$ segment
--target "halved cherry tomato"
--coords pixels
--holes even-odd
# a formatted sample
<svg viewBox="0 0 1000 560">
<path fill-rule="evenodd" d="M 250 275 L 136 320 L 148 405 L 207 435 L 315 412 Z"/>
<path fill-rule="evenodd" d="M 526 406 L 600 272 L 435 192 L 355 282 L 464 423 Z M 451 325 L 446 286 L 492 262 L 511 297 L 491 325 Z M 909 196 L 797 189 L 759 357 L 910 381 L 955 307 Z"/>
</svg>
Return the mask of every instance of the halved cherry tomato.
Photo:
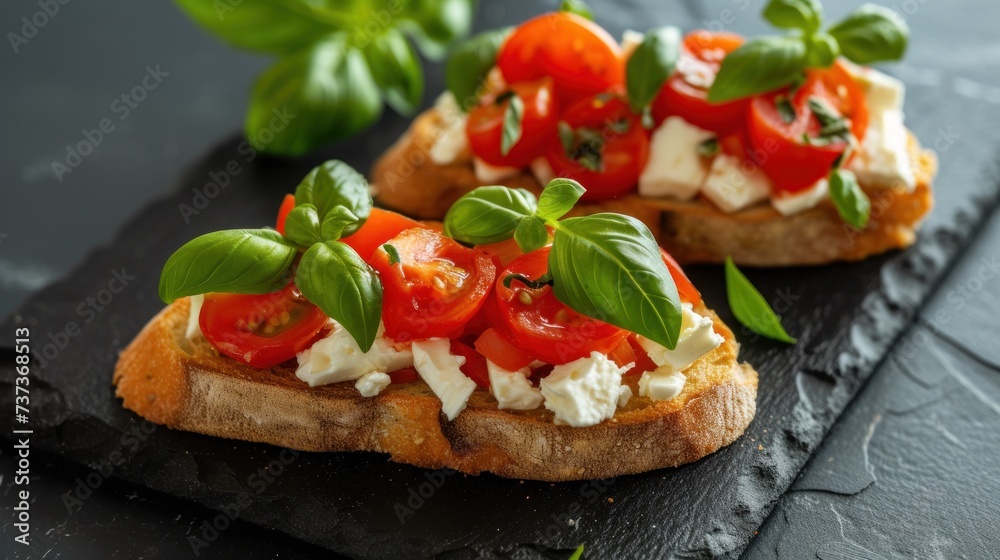
<svg viewBox="0 0 1000 560">
<path fill-rule="evenodd" d="M 550 76 L 554 81 L 557 97 L 564 106 L 573 100 L 611 89 L 622 88 L 624 83 L 624 68 L 621 47 L 609 33 L 594 22 L 569 12 L 555 12 L 541 15 L 522 24 L 508 37 L 499 50 L 497 64 L 506 82 L 512 84 Z"/>
<path fill-rule="evenodd" d="M 392 384 L 397 384 L 414 382 L 420 380 L 419 375 L 413 367 L 409 367 L 387 373 L 389 374 Z"/>
<path fill-rule="evenodd" d="M 276 226 L 275 228 L 279 233 L 284 234 L 285 223 L 288 215 L 295 206 L 295 198 L 293 194 L 286 194 L 280 206 L 276 221 Z"/>
<path fill-rule="evenodd" d="M 457 340 L 450 340 L 451 354 L 465 357 L 466 361 L 460 368 L 463 373 L 477 384 L 481 388 L 486 389 L 490 386 L 486 359 L 473 348 Z"/>
<path fill-rule="evenodd" d="M 632 113 L 627 103 L 619 96 L 611 94 L 600 94 L 580 100 L 565 111 L 561 120 L 574 131 L 573 147 L 568 153 L 562 142 L 557 138 L 550 141 L 545 156 L 556 176 L 576 179 L 586 190 L 582 200 L 592 201 L 618 197 L 633 191 L 649 156 L 649 139 L 638 118 Z"/>
<path fill-rule="evenodd" d="M 206 339 L 223 354 L 255 367 L 264 368 L 273 366 L 294 358 L 296 354 L 310 345 L 327 323 L 327 316 L 301 295 L 292 283 L 285 288 L 269 294 L 253 295 L 217 293 L 206 294 L 199 319 L 199 323 Z"/>
<path fill-rule="evenodd" d="M 697 306 L 701 301 L 701 297 L 700 292 L 696 289 L 680 266 L 670 254 L 661 248 L 660 250 L 662 258 L 667 267 L 677 289 L 681 301 L 687 302 Z"/>
<path fill-rule="evenodd" d="M 368 218 L 362 226 L 350 236 L 341 239 L 341 241 L 354 249 L 367 262 L 379 247 L 403 231 L 412 228 L 427 228 L 426 225 L 397 213 L 377 208 L 373 208 Z"/>
<path fill-rule="evenodd" d="M 544 247 L 516 259 L 498 277 L 496 283 L 497 304 L 502 328 L 511 335 L 518 347 L 541 360 L 553 364 L 563 364 L 589 355 L 593 350 L 606 354 L 628 335 L 627 331 L 575 312 L 556 298 L 549 285 L 533 290 L 517 280 L 512 281 L 510 288 L 505 287 L 503 282 L 506 277 L 513 274 L 535 280 L 547 272 L 550 247 Z"/>
<path fill-rule="evenodd" d="M 496 276 L 496 266 L 491 256 L 484 252 L 464 247 L 444 235 L 422 228 L 410 228 L 386 242 L 396 248 L 400 261 L 390 265 L 389 255 L 381 245 L 370 259 L 370 264 L 379 272 L 383 286 L 383 319 L 387 336 L 397 342 L 450 336 L 471 320 L 485 303 Z"/>
<path fill-rule="evenodd" d="M 808 104 L 809 99 L 815 97 L 824 101 L 844 117 L 851 119 L 851 131 L 859 141 L 863 138 L 868 119 L 867 105 L 863 93 L 839 62 L 828 69 L 809 72 L 806 82 L 791 94 L 787 88 L 778 92 L 755 98 L 751 102 L 748 121 L 749 137 L 755 153 L 759 156 L 759 164 L 773 181 L 775 192 L 797 192 L 807 188 L 828 175 L 835 160 L 843 154 L 849 143 L 839 138 L 826 142 L 806 141 L 818 137 L 821 126 Z M 783 98 L 789 101 L 795 113 L 793 122 L 784 122 L 776 103 Z"/>
<path fill-rule="evenodd" d="M 551 79 L 547 77 L 536 81 L 515 83 L 510 86 L 510 90 L 520 98 L 523 104 L 523 112 L 521 118 L 521 136 L 505 156 L 501 149 L 505 115 L 510 102 L 510 94 L 504 94 L 491 98 L 485 99 L 483 104 L 471 111 L 467 120 L 466 131 L 470 146 L 474 154 L 489 164 L 497 166 L 523 167 L 540 154 L 544 143 L 555 134 L 557 121 L 557 106 Z"/>
<path fill-rule="evenodd" d="M 749 98 L 716 104 L 707 101 L 707 93 L 726 55 L 744 43 L 743 37 L 734 33 L 699 30 L 690 33 L 685 37 L 675 72 L 666 82 L 652 104 L 653 119 L 658 124 L 669 116 L 677 115 L 694 125 L 720 134 L 744 126 Z"/>
<path fill-rule="evenodd" d="M 516 371 L 527 366 L 533 362 L 535 358 L 522 350 L 496 328 L 489 328 L 484 331 L 475 342 L 475 349 L 486 358 L 504 369 L 511 371 Z"/>
</svg>

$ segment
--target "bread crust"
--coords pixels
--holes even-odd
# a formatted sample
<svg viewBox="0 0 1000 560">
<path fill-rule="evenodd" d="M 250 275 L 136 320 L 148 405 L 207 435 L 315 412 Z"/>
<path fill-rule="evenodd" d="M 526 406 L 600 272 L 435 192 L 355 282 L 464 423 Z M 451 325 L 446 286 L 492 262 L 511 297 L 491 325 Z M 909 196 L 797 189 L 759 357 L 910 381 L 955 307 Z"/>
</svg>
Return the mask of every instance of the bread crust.
<svg viewBox="0 0 1000 560">
<path fill-rule="evenodd" d="M 757 374 L 749 365 L 737 363 L 738 345 L 731 331 L 710 311 L 702 306 L 696 311 L 714 317 L 715 329 L 726 341 L 685 371 L 688 381 L 677 398 L 656 402 L 636 396 L 610 420 L 584 429 L 554 424 L 549 410 L 501 411 L 490 393 L 477 388 L 465 410 L 451 423 L 442 415 L 440 402 L 422 381 L 390 386 L 374 398 L 361 397 L 352 381 L 312 388 L 294 377 L 294 368 L 284 365 L 268 369 L 257 369 L 220 355 L 203 339 L 192 341 L 184 337 L 190 302 L 185 298 L 170 305 L 151 320 L 121 355 L 112 378 L 125 407 L 152 421 L 173 428 L 215 436 L 267 443 L 307 451 L 371 451 L 390 454 L 391 460 L 428 468 L 448 467 L 471 475 L 486 471 L 505 477 L 551 481 L 562 481 L 613 477 L 688 463 L 712 453 L 741 436 L 756 411 Z M 637 396 L 638 375 L 626 377 Z"/>
<path fill-rule="evenodd" d="M 910 134 L 910 148 L 917 184 L 913 192 L 862 185 L 872 202 L 871 220 L 864 230 L 858 232 L 845 224 L 829 200 L 793 216 L 783 216 L 766 203 L 735 213 L 725 213 L 701 198 L 686 202 L 630 195 L 617 199 L 578 205 L 573 214 L 580 215 L 602 212 L 617 212 L 635 216 L 647 225 L 663 247 L 682 263 L 720 263 L 730 254 L 738 264 L 757 266 L 817 265 L 837 261 L 854 261 L 891 250 L 907 247 L 915 241 L 916 229 L 933 204 L 931 185 L 938 164 L 932 151 L 921 149 L 915 137 Z M 451 165 L 437 165 L 427 156 L 442 130 L 441 116 L 432 108 L 416 118 L 407 132 L 375 163 L 372 173 L 375 194 L 380 204 L 418 218 L 441 219 L 448 208 L 462 195 L 479 186 L 468 152 L 460 154 Z M 503 181 L 504 185 L 540 192 L 541 187 L 531 174 L 523 172 Z"/>
</svg>

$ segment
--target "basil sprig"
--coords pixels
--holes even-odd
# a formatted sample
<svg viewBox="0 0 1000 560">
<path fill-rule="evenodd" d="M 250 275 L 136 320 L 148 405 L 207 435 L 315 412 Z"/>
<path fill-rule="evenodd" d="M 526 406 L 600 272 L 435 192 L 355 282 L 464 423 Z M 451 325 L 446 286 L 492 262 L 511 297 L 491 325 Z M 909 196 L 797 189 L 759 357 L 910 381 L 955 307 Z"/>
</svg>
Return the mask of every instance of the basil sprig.
<svg viewBox="0 0 1000 560">
<path fill-rule="evenodd" d="M 754 38 L 726 56 L 708 94 L 708 101 L 718 103 L 748 97 L 777 89 L 800 80 L 806 68 L 829 67 L 841 54 L 853 62 L 864 64 L 901 59 L 907 47 L 909 31 L 904 19 L 890 9 L 870 4 L 864 4 L 825 31 L 821 30 L 823 21 L 822 8 L 817 0 L 770 0 L 763 11 L 764 18 L 777 27 L 794 31 L 790 35 Z"/>
<path fill-rule="evenodd" d="M 577 312 L 640 334 L 669 348 L 675 348 L 681 325 L 681 307 L 675 284 L 661 257 L 658 244 L 649 229 L 640 221 L 631 217 L 609 213 L 561 219 L 573 207 L 586 190 L 576 182 L 562 178 L 551 181 L 542 192 L 537 203 L 520 191 L 503 187 L 480 187 L 459 199 L 445 217 L 444 231 L 461 242 L 475 244 L 501 241 L 513 237 L 524 252 L 536 249 L 548 242 L 548 227 L 553 230 L 553 245 L 548 262 L 554 293 L 558 299 Z"/>
<path fill-rule="evenodd" d="M 379 0 L 359 0 L 337 3 L 302 0 L 243 0 L 234 3 L 211 0 L 176 0 L 182 10 L 205 29 L 235 47 L 278 57 L 277 61 L 260 76 L 253 89 L 245 121 L 245 132 L 250 144 L 258 151 L 289 156 L 299 155 L 329 143 L 352 136 L 375 122 L 382 110 L 383 99 L 399 112 L 409 115 L 418 109 L 424 90 L 422 67 L 410 40 L 428 57 L 442 56 L 449 45 L 467 33 L 471 23 L 473 0 L 416 0 L 386 3 Z"/>
<path fill-rule="evenodd" d="M 284 235 L 270 229 L 221 231 L 203 235 L 185 244 L 168 259 L 161 274 L 159 289 L 160 298 L 168 304 L 181 297 L 214 292 L 261 294 L 277 291 L 287 285 L 294 273 L 294 282 L 305 297 L 346 329 L 365 352 L 371 348 L 377 332 L 382 306 L 382 287 L 377 274 L 353 249 L 339 240 L 360 227 L 371 210 L 372 202 L 365 178 L 343 162 L 331 160 L 311 170 L 296 189 L 296 205 L 286 217 Z"/>
<path fill-rule="evenodd" d="M 677 27 L 660 27 L 647 31 L 642 41 L 630 56 L 626 64 L 626 85 L 630 106 L 634 111 L 639 112 L 652 102 L 664 83 L 674 71 L 680 54 L 681 34 Z"/>
<path fill-rule="evenodd" d="M 506 156 L 522 136 L 522 122 L 524 111 L 524 104 L 520 97 L 512 90 L 506 94 L 498 98 L 497 102 L 507 101 L 507 106 L 504 112 L 501 139 L 501 155 Z"/>
<path fill-rule="evenodd" d="M 789 335 L 781 324 L 780 319 L 774 312 L 764 298 L 748 279 L 736 266 L 731 257 L 727 257 L 725 263 L 725 273 L 727 296 L 730 308 L 736 319 L 753 332 L 772 339 L 791 344 L 795 344 L 797 340 Z"/>
</svg>

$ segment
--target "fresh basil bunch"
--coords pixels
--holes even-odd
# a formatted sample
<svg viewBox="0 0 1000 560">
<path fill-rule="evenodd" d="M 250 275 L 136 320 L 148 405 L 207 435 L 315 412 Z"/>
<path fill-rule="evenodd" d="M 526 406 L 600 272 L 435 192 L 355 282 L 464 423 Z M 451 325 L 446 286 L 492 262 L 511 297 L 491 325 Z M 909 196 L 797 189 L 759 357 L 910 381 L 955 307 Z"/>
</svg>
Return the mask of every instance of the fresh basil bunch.
<svg viewBox="0 0 1000 560">
<path fill-rule="evenodd" d="M 558 177 L 548 184 L 537 199 L 527 191 L 497 186 L 480 187 L 460 198 L 445 215 L 444 232 L 459 241 L 472 244 L 491 243 L 513 238 L 524 252 L 543 247 L 549 240 L 549 227 L 553 232 L 553 245 L 548 262 L 554 293 L 559 300 L 580 313 L 640 334 L 671 349 L 676 347 L 681 325 L 681 307 L 676 287 L 661 257 L 658 244 L 647 227 L 637 219 L 619 214 L 605 213 L 562 219 L 586 191 L 578 182 Z"/>
<path fill-rule="evenodd" d="M 166 262 L 160 277 L 159 296 L 167 304 L 180 297 L 216 292 L 247 294 L 264 294 L 282 289 L 292 278 L 303 296 L 344 327 L 364 351 L 368 351 L 374 342 L 381 317 L 382 287 L 377 274 L 355 250 L 338 240 L 360 228 L 371 212 L 372 202 L 367 183 L 363 176 L 342 161 L 330 160 L 310 171 L 295 191 L 296 205 L 286 218 L 284 235 L 270 229 L 219 231 L 200 236 L 182 246 Z"/>
<path fill-rule="evenodd" d="M 413 114 L 422 102 L 424 83 L 422 67 L 410 40 L 428 57 L 441 57 L 450 43 L 468 33 L 474 0 L 356 0 L 338 3 L 300 0 L 177 0 L 178 5 L 195 21 L 234 47 L 279 57 L 278 61 L 264 72 L 255 83 L 245 121 L 245 134 L 253 147 L 262 152 L 293 157 L 365 130 L 380 116 L 384 101 L 401 114 Z M 276 121 L 275 115 L 287 116 Z"/>
<path fill-rule="evenodd" d="M 901 59 L 907 47 L 909 30 L 903 18 L 892 9 L 872 4 L 864 4 L 825 31 L 821 30 L 823 21 L 822 6 L 818 0 L 770 0 L 763 12 L 763 17 L 778 28 L 794 30 L 790 35 L 754 38 L 726 56 L 708 94 L 708 100 L 717 103 L 748 97 L 776 89 L 799 81 L 806 69 L 828 67 L 841 55 L 854 62 L 864 64 Z"/>
</svg>

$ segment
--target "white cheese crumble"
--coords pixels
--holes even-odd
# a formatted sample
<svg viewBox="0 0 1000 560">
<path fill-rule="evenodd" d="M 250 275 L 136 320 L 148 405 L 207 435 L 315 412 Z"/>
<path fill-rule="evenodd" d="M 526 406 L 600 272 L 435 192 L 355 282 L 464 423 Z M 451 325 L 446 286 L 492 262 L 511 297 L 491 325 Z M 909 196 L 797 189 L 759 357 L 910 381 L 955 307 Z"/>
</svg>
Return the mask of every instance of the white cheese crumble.
<svg viewBox="0 0 1000 560">
<path fill-rule="evenodd" d="M 637 340 L 653 362 L 660 366 L 670 366 L 678 370 L 682 370 L 688 367 L 699 358 L 716 348 L 724 341 L 724 337 L 714 332 L 712 319 L 698 314 L 685 306 L 682 310 L 682 319 L 681 330 L 675 350 L 671 350 L 645 337 L 638 335 Z"/>
<path fill-rule="evenodd" d="M 436 100 L 435 107 L 440 119 L 441 125 L 439 133 L 429 150 L 429 156 L 432 162 L 438 165 L 447 165 L 455 162 L 459 155 L 468 149 L 468 143 L 466 131 L 466 124 L 467 118 L 456 102 L 454 97 L 449 91 L 445 91 Z"/>
<path fill-rule="evenodd" d="M 555 414 L 555 423 L 577 427 L 583 427 L 595 425 L 606 419 L 612 418 L 618 406 L 622 374 L 630 367 L 620 368 L 606 356 L 598 352 L 592 352 L 591 356 L 556 366 L 549 375 L 541 380 L 540 385 L 541 392 L 545 399 L 544 406 Z"/>
<path fill-rule="evenodd" d="M 649 159 L 639 178 L 638 191 L 641 196 L 654 197 L 666 196 L 679 200 L 690 200 L 695 196 L 706 179 L 709 168 L 707 159 L 699 154 L 698 147 L 702 142 L 714 137 L 714 133 L 702 129 L 690 124 L 681 117 L 672 116 L 665 119 L 653 133 L 650 143 Z"/>
<path fill-rule="evenodd" d="M 203 336 L 200 326 L 200 314 L 204 300 L 204 295 L 199 294 L 189 297 L 189 314 L 186 332 L 186 337 L 191 340 Z"/>
<path fill-rule="evenodd" d="M 743 168 L 740 158 L 727 154 L 718 154 L 713 161 L 707 177 L 702 187 L 702 193 L 718 207 L 725 212 L 730 213 L 741 210 L 769 198 L 772 184 L 764 171 L 755 167 Z"/>
<path fill-rule="evenodd" d="M 373 397 L 377 395 L 391 383 L 391 378 L 387 373 L 379 372 L 370 372 L 359 378 L 355 386 L 362 396 L 367 397 Z"/>
<path fill-rule="evenodd" d="M 449 340 L 445 338 L 434 338 L 424 341 L 413 341 L 412 348 L 414 367 L 419 375 L 441 401 L 442 411 L 449 420 L 453 420 L 466 406 L 469 398 L 476 388 L 475 382 L 463 373 L 459 367 L 467 361 L 464 357 L 451 354 Z"/>
<path fill-rule="evenodd" d="M 625 407 L 633 395 L 633 392 L 630 386 L 622 384 L 619 389 L 619 395 L 617 404 L 619 408 Z"/>
<path fill-rule="evenodd" d="M 334 323 L 334 328 L 328 335 L 297 355 L 298 367 L 295 375 L 311 387 L 333 383 L 358 379 L 368 373 L 377 372 L 385 373 L 394 371 L 413 365 L 413 353 L 404 345 L 398 345 L 384 336 L 384 326 L 380 325 L 375 341 L 368 352 L 363 352 L 350 334 L 341 325 Z"/>
<path fill-rule="evenodd" d="M 476 178 L 478 182 L 485 184 L 496 184 L 506 179 L 520 174 L 520 169 L 515 167 L 499 166 L 494 166 L 484 161 L 478 157 L 473 157 L 473 164 Z"/>
<path fill-rule="evenodd" d="M 497 400 L 499 409 L 530 410 L 538 408 L 543 400 L 540 390 L 534 387 L 528 378 L 531 372 L 530 368 L 526 367 L 516 371 L 510 371 L 497 365 L 491 361 L 487 360 L 487 367 L 490 384 L 490 391 Z"/>
<path fill-rule="evenodd" d="M 668 400 L 673 398 L 681 392 L 686 381 L 686 376 L 672 366 L 666 365 L 660 367 L 653 371 L 643 373 L 639 381 L 639 395 L 648 397 L 653 400 Z"/>
<path fill-rule="evenodd" d="M 808 188 L 795 193 L 778 195 L 772 196 L 771 201 L 772 206 L 780 213 L 785 216 L 793 215 L 814 207 L 828 198 L 829 194 L 828 180 L 824 178 L 818 181 Z"/>
</svg>

